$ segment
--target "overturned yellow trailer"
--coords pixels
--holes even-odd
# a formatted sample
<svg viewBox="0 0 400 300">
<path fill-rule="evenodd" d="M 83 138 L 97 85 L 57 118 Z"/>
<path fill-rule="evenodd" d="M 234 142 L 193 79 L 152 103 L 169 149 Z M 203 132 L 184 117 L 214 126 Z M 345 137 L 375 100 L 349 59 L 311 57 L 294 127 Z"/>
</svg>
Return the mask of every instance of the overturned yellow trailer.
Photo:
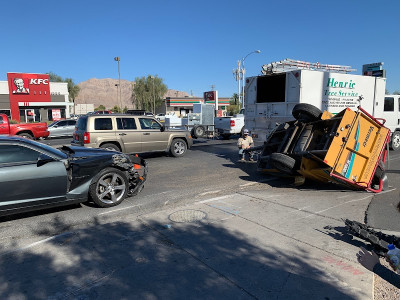
<svg viewBox="0 0 400 300">
<path fill-rule="evenodd" d="M 331 182 L 349 186 L 356 189 L 362 189 L 373 192 L 380 192 L 387 181 L 384 164 L 387 156 L 387 144 L 390 139 L 390 130 L 384 126 L 384 120 L 374 118 L 360 107 L 355 111 L 348 108 L 335 115 L 326 112 L 322 113 L 319 109 L 311 105 L 302 103 L 295 106 L 292 113 L 296 120 L 279 125 L 269 137 L 262 147 L 262 152 L 258 161 L 258 169 L 264 172 L 275 175 L 298 176 L 322 182 Z"/>
</svg>

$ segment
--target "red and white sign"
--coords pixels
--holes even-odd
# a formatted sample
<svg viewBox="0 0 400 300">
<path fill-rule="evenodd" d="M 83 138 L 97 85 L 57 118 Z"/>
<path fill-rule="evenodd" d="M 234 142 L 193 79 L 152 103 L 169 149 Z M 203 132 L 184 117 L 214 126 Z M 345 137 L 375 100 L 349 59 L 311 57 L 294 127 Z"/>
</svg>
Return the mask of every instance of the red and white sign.
<svg viewBox="0 0 400 300">
<path fill-rule="evenodd" d="M 215 101 L 216 97 L 216 91 L 207 91 L 209 92 L 204 92 L 204 100 L 207 101 Z"/>
<path fill-rule="evenodd" d="M 61 119 L 61 110 L 59 109 L 52 109 L 52 117 L 53 121 L 57 121 Z"/>
<path fill-rule="evenodd" d="M 9 92 L 11 112 L 12 118 L 19 121 L 19 108 L 19 102 L 51 102 L 50 87 L 48 74 L 41 74 L 19 73 L 7 73 Z"/>
</svg>

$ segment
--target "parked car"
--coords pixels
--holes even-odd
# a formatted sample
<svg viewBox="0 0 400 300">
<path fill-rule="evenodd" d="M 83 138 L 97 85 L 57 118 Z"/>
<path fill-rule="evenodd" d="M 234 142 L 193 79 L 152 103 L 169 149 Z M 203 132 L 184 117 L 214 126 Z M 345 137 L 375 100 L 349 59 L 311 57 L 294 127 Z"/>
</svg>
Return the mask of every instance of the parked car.
<svg viewBox="0 0 400 300">
<path fill-rule="evenodd" d="M 306 103 L 301 103 L 294 106 L 292 113 L 295 120 L 283 123 L 276 127 L 262 147 L 262 152 L 258 162 L 258 169 L 264 172 L 275 175 L 299 176 L 321 182 L 332 182 L 356 189 L 361 189 L 373 192 L 379 192 L 387 186 L 387 178 L 384 164 L 387 157 L 386 146 L 390 139 L 390 130 L 360 107 L 358 111 L 353 111 L 349 107 L 334 115 L 326 111 L 322 113 L 317 107 Z"/>
<path fill-rule="evenodd" d="M 109 114 L 113 113 L 109 110 L 98 110 L 100 111 L 95 111 L 94 114 Z"/>
<path fill-rule="evenodd" d="M 2 136 L 0 140 L 0 188 L 1 192 L 0 215 L 12 214 L 25 211 L 72 204 L 91 200 L 100 207 L 110 207 L 120 204 L 126 197 L 135 195 L 141 191 L 147 175 L 147 164 L 143 159 L 118 152 L 99 149 L 90 149 L 82 147 L 70 147 L 64 146 L 58 149 L 30 140 L 18 137 Z"/>
<path fill-rule="evenodd" d="M 11 124 L 6 114 L 0 114 L 0 135 L 17 135 L 25 138 L 32 139 L 46 138 L 49 134 L 47 123 L 27 123 Z"/>
<path fill-rule="evenodd" d="M 50 131 L 49 137 L 55 137 L 72 136 L 75 129 L 75 127 L 77 120 L 73 119 L 69 119 L 71 120 L 59 120 L 52 123 L 48 126 L 48 127 L 49 133 Z"/>
<path fill-rule="evenodd" d="M 170 152 L 173 156 L 178 157 L 183 156 L 193 143 L 190 133 L 186 130 L 165 130 L 165 127 L 161 124 L 155 118 L 143 115 L 111 114 L 113 115 L 90 115 L 79 117 L 73 137 L 72 145 L 77 145 L 92 148 L 101 148 L 129 153 L 160 152 L 158 151 Z"/>
</svg>

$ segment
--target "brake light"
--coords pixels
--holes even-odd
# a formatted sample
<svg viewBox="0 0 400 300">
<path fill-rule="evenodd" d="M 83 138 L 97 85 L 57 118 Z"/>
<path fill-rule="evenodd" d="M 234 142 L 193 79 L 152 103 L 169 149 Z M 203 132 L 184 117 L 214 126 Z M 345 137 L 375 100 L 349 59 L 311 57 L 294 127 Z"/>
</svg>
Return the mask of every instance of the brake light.
<svg viewBox="0 0 400 300">
<path fill-rule="evenodd" d="M 86 144 L 90 143 L 90 133 L 89 132 L 85 132 L 83 138 L 84 136 L 84 144 Z"/>
<path fill-rule="evenodd" d="M 233 127 L 235 126 L 235 121 L 234 120 L 230 120 L 230 126 Z"/>
</svg>

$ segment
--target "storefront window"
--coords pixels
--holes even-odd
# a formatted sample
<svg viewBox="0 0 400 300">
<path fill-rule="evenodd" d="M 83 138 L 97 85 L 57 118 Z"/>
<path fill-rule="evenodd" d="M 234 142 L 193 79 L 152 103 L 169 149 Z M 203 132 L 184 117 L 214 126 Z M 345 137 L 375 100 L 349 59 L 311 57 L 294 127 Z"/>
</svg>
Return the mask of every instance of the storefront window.
<svg viewBox="0 0 400 300">
<path fill-rule="evenodd" d="M 7 118 L 11 118 L 11 110 L 0 110 L 0 114 L 5 114 L 9 117 Z"/>
</svg>

